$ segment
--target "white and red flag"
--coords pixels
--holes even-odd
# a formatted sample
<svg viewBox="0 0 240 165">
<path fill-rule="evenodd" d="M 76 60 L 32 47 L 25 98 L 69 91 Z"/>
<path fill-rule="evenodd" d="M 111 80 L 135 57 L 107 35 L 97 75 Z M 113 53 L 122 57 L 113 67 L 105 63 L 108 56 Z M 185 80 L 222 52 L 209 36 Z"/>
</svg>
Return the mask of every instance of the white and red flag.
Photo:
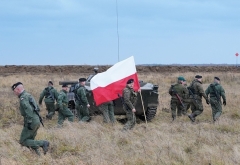
<svg viewBox="0 0 240 165">
<path fill-rule="evenodd" d="M 118 94 L 122 95 L 122 91 L 125 87 L 126 86 L 126 82 L 130 79 L 134 79 L 134 90 L 136 90 L 137 91 L 140 87 L 136 70 L 136 68 L 133 55 L 130 57 L 117 63 L 111 67 L 106 71 L 101 73 L 99 73 L 92 78 L 90 82 L 90 87 L 93 93 L 94 99 L 96 103 L 96 105 L 99 105 L 105 102 L 113 100 L 117 98 L 118 98 Z"/>
</svg>

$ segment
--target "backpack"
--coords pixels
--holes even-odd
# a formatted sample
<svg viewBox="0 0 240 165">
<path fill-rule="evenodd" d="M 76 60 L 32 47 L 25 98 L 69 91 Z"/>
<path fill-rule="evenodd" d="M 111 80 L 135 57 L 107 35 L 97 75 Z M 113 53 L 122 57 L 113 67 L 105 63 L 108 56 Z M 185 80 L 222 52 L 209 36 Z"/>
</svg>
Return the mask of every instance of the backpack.
<svg viewBox="0 0 240 165">
<path fill-rule="evenodd" d="M 49 87 L 46 87 L 45 89 L 47 93 L 45 94 L 45 98 L 50 98 L 54 100 L 54 96 L 51 91 L 51 89 L 54 89 L 52 88 L 49 89 Z"/>
<path fill-rule="evenodd" d="M 75 100 L 79 101 L 80 103 L 81 105 L 82 103 L 81 99 L 78 95 L 77 92 L 80 87 L 80 85 L 76 85 L 73 90 L 72 92 L 74 93 Z"/>
</svg>

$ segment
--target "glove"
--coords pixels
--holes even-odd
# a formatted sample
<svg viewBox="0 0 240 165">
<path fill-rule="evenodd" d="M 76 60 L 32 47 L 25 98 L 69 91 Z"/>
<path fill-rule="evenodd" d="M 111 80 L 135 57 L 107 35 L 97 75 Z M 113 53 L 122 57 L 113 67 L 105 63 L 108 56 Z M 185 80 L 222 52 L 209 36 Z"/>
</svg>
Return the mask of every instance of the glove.
<svg viewBox="0 0 240 165">
<path fill-rule="evenodd" d="M 31 123 L 27 123 L 27 127 L 29 130 L 33 130 L 31 127 Z"/>
<path fill-rule="evenodd" d="M 206 99 L 206 102 L 209 106 L 209 101 L 210 100 Z"/>
<path fill-rule="evenodd" d="M 223 103 L 224 106 L 226 106 L 226 100 L 224 100 Z"/>
</svg>

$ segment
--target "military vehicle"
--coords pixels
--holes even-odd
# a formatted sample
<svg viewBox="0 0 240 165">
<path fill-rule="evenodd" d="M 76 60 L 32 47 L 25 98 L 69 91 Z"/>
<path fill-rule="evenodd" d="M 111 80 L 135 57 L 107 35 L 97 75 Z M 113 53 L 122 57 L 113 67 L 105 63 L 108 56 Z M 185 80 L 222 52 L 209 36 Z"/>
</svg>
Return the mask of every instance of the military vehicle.
<svg viewBox="0 0 240 165">
<path fill-rule="evenodd" d="M 136 107 L 136 116 L 144 120 L 145 120 L 143 108 L 144 105 L 144 108 L 145 112 L 147 121 L 151 121 L 155 116 L 157 111 L 158 103 L 159 105 L 158 98 L 158 85 L 153 85 L 155 84 L 147 83 L 139 80 L 141 92 L 142 95 L 143 105 L 142 107 L 142 103 L 140 95 L 138 95 L 138 99 Z M 96 115 L 101 114 L 101 112 L 95 104 L 92 92 L 90 88 L 90 81 L 97 73 L 98 68 L 94 68 L 95 73 L 91 75 L 87 78 L 85 86 L 87 91 L 87 96 L 90 106 L 89 111 L 91 116 L 92 115 Z M 68 96 L 69 101 L 68 106 L 71 111 L 76 115 L 75 104 L 75 97 L 73 91 L 76 87 L 78 83 L 78 81 L 61 81 L 60 80 L 59 85 L 65 84 L 70 85 Z M 115 105 L 114 107 L 114 111 L 115 115 L 124 115 L 126 114 L 123 109 L 123 105 L 120 98 L 119 98 L 115 100 L 114 101 Z"/>
</svg>

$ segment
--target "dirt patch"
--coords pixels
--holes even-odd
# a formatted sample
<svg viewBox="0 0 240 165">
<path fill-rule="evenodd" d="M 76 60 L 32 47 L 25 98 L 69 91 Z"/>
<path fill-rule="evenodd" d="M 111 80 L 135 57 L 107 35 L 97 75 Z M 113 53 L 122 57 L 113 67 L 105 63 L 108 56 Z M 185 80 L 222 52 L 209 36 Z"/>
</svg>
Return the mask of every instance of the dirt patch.
<svg viewBox="0 0 240 165">
<path fill-rule="evenodd" d="M 74 73 L 92 73 L 94 67 L 98 67 L 100 72 L 106 71 L 111 66 L 105 65 L 107 66 L 102 66 L 80 65 L 67 65 L 61 66 L 39 65 L 7 65 L 5 66 L 0 66 L 0 74 L 3 75 L 7 74 L 6 75 L 20 73 L 38 74 L 43 73 L 49 74 L 56 73 L 61 73 L 65 74 Z M 141 73 L 154 72 L 164 72 L 162 73 L 169 72 L 182 72 L 180 73 L 189 72 L 232 72 L 237 73 L 235 72 L 240 72 L 240 67 L 232 66 L 185 66 L 169 65 L 165 65 L 147 66 L 139 65 L 135 68 L 137 68 L 137 72 Z"/>
</svg>

